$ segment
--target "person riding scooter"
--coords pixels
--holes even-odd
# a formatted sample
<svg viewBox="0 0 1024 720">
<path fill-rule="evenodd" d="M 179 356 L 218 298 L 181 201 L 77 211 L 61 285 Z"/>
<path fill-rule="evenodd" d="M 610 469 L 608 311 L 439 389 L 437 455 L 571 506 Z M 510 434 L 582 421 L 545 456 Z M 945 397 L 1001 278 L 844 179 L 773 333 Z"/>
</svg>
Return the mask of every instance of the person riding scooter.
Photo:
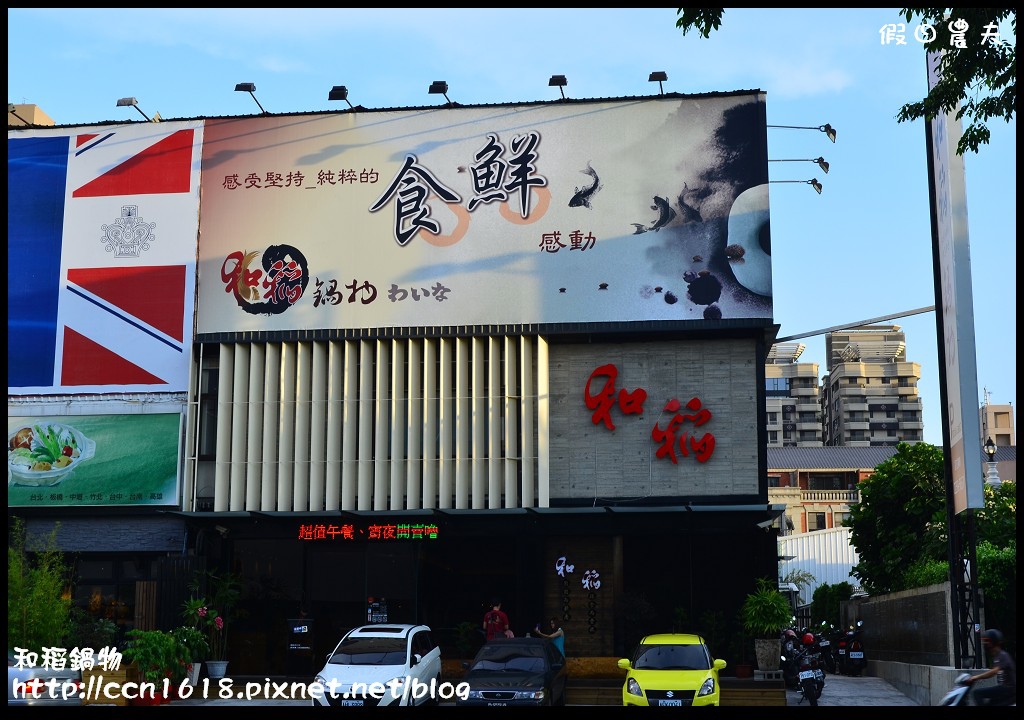
<svg viewBox="0 0 1024 720">
<path fill-rule="evenodd" d="M 1004 641 L 1002 633 L 998 630 L 993 628 L 985 631 L 982 635 L 982 642 L 993 664 L 992 668 L 969 678 L 966 682 L 972 685 L 978 681 L 992 677 L 996 677 L 997 682 L 995 686 L 980 688 L 973 692 L 975 701 L 978 705 L 1007 706 L 1016 704 L 1016 668 L 1014 659 L 1004 648 Z"/>
</svg>

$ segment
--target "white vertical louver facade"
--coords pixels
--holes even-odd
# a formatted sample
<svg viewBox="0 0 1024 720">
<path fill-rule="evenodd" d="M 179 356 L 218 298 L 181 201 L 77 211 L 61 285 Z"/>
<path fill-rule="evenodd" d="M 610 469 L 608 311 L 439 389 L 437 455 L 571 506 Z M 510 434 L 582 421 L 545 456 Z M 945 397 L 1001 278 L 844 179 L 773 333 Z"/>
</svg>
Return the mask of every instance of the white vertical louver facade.
<svg viewBox="0 0 1024 720">
<path fill-rule="evenodd" d="M 461 509 L 545 506 L 549 498 L 543 436 L 546 428 L 546 342 L 535 337 L 512 335 L 501 337 L 387 339 L 218 344 L 215 350 L 200 346 L 199 374 L 217 371 L 216 398 L 199 395 L 192 403 L 216 402 L 216 440 L 204 451 L 198 423 L 203 422 L 203 407 L 190 407 L 186 460 L 188 474 L 195 477 L 195 491 L 185 499 L 185 510 L 246 511 L 392 511 L 410 509 Z"/>
</svg>

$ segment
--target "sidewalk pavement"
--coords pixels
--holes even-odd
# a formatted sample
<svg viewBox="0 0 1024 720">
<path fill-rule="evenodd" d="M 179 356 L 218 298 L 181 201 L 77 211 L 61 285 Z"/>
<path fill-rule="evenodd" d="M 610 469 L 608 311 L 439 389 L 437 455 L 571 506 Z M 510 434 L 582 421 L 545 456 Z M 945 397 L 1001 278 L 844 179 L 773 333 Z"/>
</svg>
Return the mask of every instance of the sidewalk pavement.
<svg viewBox="0 0 1024 720">
<path fill-rule="evenodd" d="M 885 680 L 870 676 L 853 677 L 841 675 L 826 675 L 824 688 L 818 702 L 818 707 L 919 706 L 916 702 Z M 803 698 L 797 690 L 787 690 L 787 706 L 809 706 L 808 700 Z"/>
</svg>

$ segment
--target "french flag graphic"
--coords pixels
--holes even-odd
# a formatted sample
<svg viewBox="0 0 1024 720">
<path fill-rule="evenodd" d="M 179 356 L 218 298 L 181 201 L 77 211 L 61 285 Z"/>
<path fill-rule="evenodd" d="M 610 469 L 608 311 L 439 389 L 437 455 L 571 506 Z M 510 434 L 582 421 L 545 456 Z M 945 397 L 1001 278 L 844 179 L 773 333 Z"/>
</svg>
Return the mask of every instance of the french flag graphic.
<svg viewBox="0 0 1024 720">
<path fill-rule="evenodd" d="M 186 392 L 194 312 L 195 262 L 198 232 L 199 167 L 202 121 L 116 126 L 95 133 L 69 134 L 46 130 L 8 133 L 8 292 L 9 304 L 8 379 L 9 395 L 132 392 Z"/>
</svg>

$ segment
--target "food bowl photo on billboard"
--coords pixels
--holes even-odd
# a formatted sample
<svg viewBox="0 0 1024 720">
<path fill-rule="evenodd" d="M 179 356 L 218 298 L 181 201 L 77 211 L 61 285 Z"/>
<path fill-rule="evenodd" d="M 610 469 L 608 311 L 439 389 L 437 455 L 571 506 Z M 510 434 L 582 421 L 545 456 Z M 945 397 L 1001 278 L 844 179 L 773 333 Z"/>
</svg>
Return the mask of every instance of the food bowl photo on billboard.
<svg viewBox="0 0 1024 720">
<path fill-rule="evenodd" d="M 84 462 L 95 455 L 95 442 L 88 438 L 78 430 L 65 424 L 42 421 L 31 425 L 21 425 L 8 433 L 8 484 L 35 487 L 49 487 L 59 484 Z"/>
</svg>

